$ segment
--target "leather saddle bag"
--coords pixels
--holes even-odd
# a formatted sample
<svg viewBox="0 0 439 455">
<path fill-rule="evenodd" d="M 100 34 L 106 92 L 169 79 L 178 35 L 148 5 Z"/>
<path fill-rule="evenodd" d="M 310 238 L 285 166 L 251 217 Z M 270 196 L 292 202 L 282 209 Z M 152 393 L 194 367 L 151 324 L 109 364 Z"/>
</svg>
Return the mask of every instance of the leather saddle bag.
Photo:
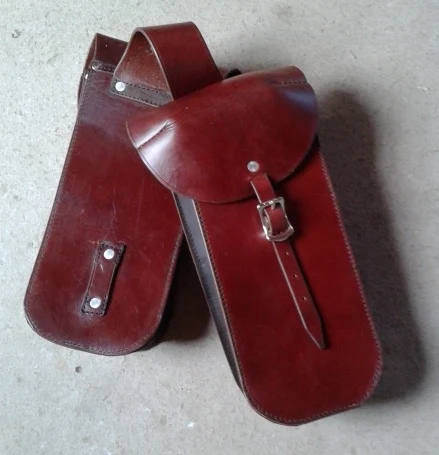
<svg viewBox="0 0 439 455">
<path fill-rule="evenodd" d="M 150 173 L 174 196 L 186 237 L 226 354 L 237 382 L 253 408 L 268 419 L 282 424 L 300 424 L 357 406 L 370 396 L 378 380 L 381 367 L 380 347 L 375 333 L 316 134 L 318 117 L 315 95 L 300 69 L 290 67 L 271 71 L 248 73 L 211 85 L 127 122 L 128 133 Z M 142 239 L 149 238 L 144 230 Z"/>
<path fill-rule="evenodd" d="M 192 22 L 172 25 L 136 29 L 128 43 L 98 34 L 93 40 L 79 87 L 77 120 L 50 218 L 26 294 L 25 311 L 29 323 L 38 334 L 55 343 L 99 354 L 111 355 L 126 354 L 152 342 L 162 319 L 182 238 L 181 227 L 171 194 L 145 171 L 126 134 L 125 121 L 141 113 L 154 110 L 159 106 L 222 79 L 198 30 Z"/>
</svg>

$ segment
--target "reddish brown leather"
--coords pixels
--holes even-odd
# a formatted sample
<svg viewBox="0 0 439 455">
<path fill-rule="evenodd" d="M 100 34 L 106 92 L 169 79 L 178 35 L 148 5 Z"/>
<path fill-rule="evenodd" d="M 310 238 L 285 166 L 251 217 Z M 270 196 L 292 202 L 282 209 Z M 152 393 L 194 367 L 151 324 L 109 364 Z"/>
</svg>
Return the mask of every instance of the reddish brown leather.
<svg viewBox="0 0 439 455">
<path fill-rule="evenodd" d="M 161 321 L 174 271 L 182 236 L 181 230 L 171 194 L 144 170 L 126 135 L 125 120 L 154 107 L 111 94 L 111 86 L 116 60 L 120 59 L 127 44 L 98 34 L 92 44 L 85 74 L 81 79 L 78 116 L 52 212 L 25 298 L 25 310 L 28 321 L 36 332 L 50 341 L 74 348 L 107 355 L 125 354 L 140 348 L 152 340 Z M 110 277 L 105 273 L 99 277 L 94 272 L 96 250 L 101 242 L 126 246 L 115 276 L 105 285 L 100 279 Z M 105 302 L 105 314 L 90 310 L 87 293 L 91 284 L 103 289 L 112 290 Z M 174 50 L 166 48 L 166 36 L 173 33 L 173 28 L 166 27 L 155 43 L 161 48 L 160 58 L 166 60 L 174 57 Z M 184 58 L 189 78 L 193 59 L 205 57 L 186 53 Z M 197 74 L 197 81 L 210 82 L 213 69 L 205 79 Z"/>
<path fill-rule="evenodd" d="M 326 343 L 323 331 L 322 322 L 314 300 L 300 266 L 292 244 L 294 240 L 293 235 L 282 241 L 271 241 L 275 253 L 282 273 L 291 295 L 292 301 L 296 307 L 302 325 L 308 334 L 311 340 L 319 349 L 323 349 Z M 251 180 L 251 184 L 260 203 L 267 201 L 274 200 L 277 196 L 267 175 L 265 174 L 259 174 Z M 275 208 L 266 208 L 265 213 L 269 219 L 275 235 L 279 235 L 285 232 L 289 226 L 286 220 L 287 214 L 283 212 L 277 205 Z"/>
<path fill-rule="evenodd" d="M 123 57 L 115 70 L 112 86 L 118 81 L 122 81 L 132 89 L 131 94 L 118 93 L 123 96 L 139 98 L 153 105 L 157 104 L 156 100 L 165 95 L 170 100 L 169 94 L 174 98 L 178 98 L 222 79 L 220 72 L 214 63 L 209 51 L 197 27 L 191 22 L 144 28 L 138 28 L 134 31 Z"/>
<path fill-rule="evenodd" d="M 78 90 L 78 105 L 83 91 L 84 83 L 89 73 L 92 69 L 92 65 L 96 69 L 105 70 L 113 72 L 122 57 L 127 45 L 128 44 L 124 41 L 119 40 L 97 33 L 92 42 L 85 62 L 83 71 Z"/>
<path fill-rule="evenodd" d="M 296 68 L 285 68 L 269 72 L 250 73 L 225 80 L 219 84 L 208 87 L 184 98 L 181 103 L 165 106 L 158 111 L 148 112 L 142 117 L 130 121 L 129 133 L 136 148 L 140 149 L 143 161 L 148 160 L 147 166 L 170 190 L 200 201 L 221 203 L 235 201 L 252 195 L 253 191 L 249 181 L 252 176 L 247 170 L 248 161 L 257 161 L 261 164 L 260 172 L 265 172 L 276 182 L 285 178 L 302 162 L 315 136 L 317 121 L 316 104 L 312 89 L 306 82 L 302 73 Z M 169 166 L 154 150 L 163 151 L 174 166 Z M 272 128 L 273 120 L 267 119 L 267 112 L 276 112 L 276 129 Z M 242 92 L 250 94 L 242 104 Z M 145 121 L 151 126 L 146 130 Z"/>
<path fill-rule="evenodd" d="M 226 330 L 233 351 L 231 357 L 239 384 L 253 407 L 268 419 L 285 424 L 299 424 L 357 406 L 371 394 L 378 380 L 381 367 L 380 349 L 322 155 L 314 136 L 315 114 L 302 106 L 314 106 L 312 90 L 309 86 L 297 96 L 296 70 L 286 69 L 269 74 L 240 76 L 184 98 L 156 111 L 147 120 L 128 122 L 128 128 L 147 166 L 170 188 L 178 189 L 182 194 L 195 196 L 195 214 L 205 245 L 207 260 L 192 248 L 193 256 L 201 277 L 205 268 L 212 271 L 218 296 L 220 311 L 224 314 Z M 272 246 L 263 233 L 250 183 L 253 174 L 247 171 L 246 165 L 250 158 L 260 162 L 260 169 L 275 183 L 275 193 L 285 198 L 287 214 L 295 228 L 294 249 L 324 324 L 327 344 L 326 349 L 318 350 L 304 330 Z M 257 103 L 253 84 L 247 82 L 259 77 L 264 88 L 268 85 L 274 99 L 283 98 L 283 102 Z M 218 100 L 213 91 L 226 92 L 231 96 L 220 106 L 230 112 L 239 111 L 232 119 L 238 125 L 231 125 L 223 110 L 210 100 Z M 232 137 L 213 134 L 212 123 L 224 133 L 223 122 L 229 127 Z M 196 111 L 196 122 L 189 121 L 185 111 L 195 105 L 202 106 Z M 191 225 L 181 212 L 189 242 L 193 246 Z M 180 212 L 186 197 L 176 195 Z M 164 125 L 172 134 L 157 134 Z M 280 92 L 280 73 L 287 83 Z M 298 107 L 285 108 L 289 101 Z M 283 154 L 290 146 L 289 158 Z M 306 152 L 308 157 L 297 167 Z"/>
<path fill-rule="evenodd" d="M 100 242 L 98 245 L 93 265 L 91 276 L 82 306 L 81 311 L 90 314 L 104 315 L 110 300 L 113 284 L 117 275 L 117 270 L 122 258 L 125 247 L 123 244 L 116 244 L 108 242 Z M 95 307 L 90 302 L 94 299 L 100 299 L 100 305 Z M 113 256 L 106 257 L 106 251 L 113 251 Z"/>
</svg>

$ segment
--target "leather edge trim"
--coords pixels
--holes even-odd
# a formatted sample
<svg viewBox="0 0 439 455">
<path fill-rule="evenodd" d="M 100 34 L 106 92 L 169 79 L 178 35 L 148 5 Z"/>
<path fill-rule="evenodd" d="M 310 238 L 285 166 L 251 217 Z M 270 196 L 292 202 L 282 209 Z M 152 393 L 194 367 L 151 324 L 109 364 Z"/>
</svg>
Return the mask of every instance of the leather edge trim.
<svg viewBox="0 0 439 455">
<path fill-rule="evenodd" d="M 242 379 L 242 390 L 247 400 L 255 411 L 264 417 L 273 422 L 281 424 L 294 426 L 303 424 L 358 407 L 368 399 L 372 394 L 379 380 L 382 368 L 382 362 L 381 349 L 366 301 L 363 289 L 355 263 L 351 249 L 347 240 L 347 236 L 344 228 L 333 188 L 327 172 L 326 163 L 320 150 L 316 150 L 319 156 L 327 185 L 337 216 L 339 228 L 343 236 L 345 248 L 349 256 L 352 267 L 354 271 L 358 287 L 362 298 L 364 309 L 368 318 L 371 330 L 377 351 L 377 358 L 375 371 L 371 379 L 371 383 L 362 396 L 354 402 L 313 415 L 305 419 L 286 419 L 268 412 L 254 401 L 248 392 L 248 388 L 244 377 L 241 372 L 241 367 L 239 359 L 239 354 L 234 347 L 240 376 Z M 221 283 L 215 267 L 215 262 L 210 253 L 208 233 L 200 212 L 197 210 L 199 220 L 203 233 L 203 237 L 209 253 L 209 257 L 215 277 L 216 282 Z M 224 312 L 228 321 L 227 306 L 226 300 L 222 297 Z M 232 332 L 230 332 L 233 343 L 235 345 Z M 218 288 L 221 293 L 220 284 Z"/>
<path fill-rule="evenodd" d="M 181 245 L 183 234 L 181 229 L 176 239 L 171 261 L 168 275 L 165 284 L 162 298 L 162 302 L 160 306 L 161 310 L 152 332 L 148 332 L 146 336 L 135 343 L 122 349 L 100 349 L 90 348 L 80 343 L 69 342 L 50 335 L 40 328 L 34 319 L 29 309 L 29 304 L 36 277 L 36 272 L 39 267 L 41 260 L 45 256 L 47 247 L 47 240 L 52 227 L 54 214 L 58 208 L 59 202 L 64 186 L 64 180 L 70 160 L 74 150 L 74 146 L 81 122 L 83 114 L 83 110 L 89 95 L 91 84 L 85 82 L 83 94 L 81 98 L 77 116 L 71 138 L 55 197 L 37 257 L 34 264 L 24 298 L 24 310 L 26 319 L 32 330 L 45 339 L 59 345 L 91 353 L 110 356 L 127 354 L 135 351 L 147 345 L 153 338 L 160 324 L 167 299 L 169 295 L 173 275 L 175 271 L 178 255 Z"/>
<path fill-rule="evenodd" d="M 161 310 L 157 317 L 154 330 L 149 332 L 146 337 L 138 342 L 131 345 L 128 348 L 108 350 L 102 349 L 92 349 L 85 346 L 83 344 L 64 341 L 49 335 L 40 329 L 27 311 L 25 306 L 25 314 L 26 320 L 33 331 L 43 338 L 60 346 L 66 347 L 93 354 L 109 356 L 116 356 L 129 354 L 148 346 L 149 344 L 154 342 L 154 338 L 162 321 L 162 318 L 170 292 L 170 285 L 174 274 L 182 240 L 183 235 L 181 232 L 177 239 L 175 247 L 173 252 L 170 270 L 167 279 L 167 283 L 164 290 L 163 301 L 161 305 Z M 26 306 L 26 296 L 25 298 L 25 304 Z"/>
<path fill-rule="evenodd" d="M 373 318 L 369 309 L 360 276 L 352 250 L 349 242 L 333 187 L 329 174 L 325 158 L 320 150 L 317 152 L 331 197 L 337 217 L 340 230 L 342 234 L 346 251 L 347 251 L 361 297 L 364 309 L 368 319 L 371 331 L 375 344 L 377 356 L 376 367 L 369 390 L 363 401 L 370 397 L 379 381 L 382 371 L 383 362 L 381 345 L 375 328 Z"/>
<path fill-rule="evenodd" d="M 242 387 L 242 378 L 237 363 L 237 358 L 232 337 L 230 332 L 226 315 L 222 303 L 223 298 L 221 290 L 216 278 L 215 272 L 207 245 L 199 215 L 195 201 L 189 198 L 179 196 L 174 193 L 174 198 L 181 221 L 192 258 L 211 314 L 215 322 L 216 328 L 228 362 L 236 382 L 241 389 Z M 206 258 L 202 266 L 202 260 L 199 254 L 199 250 L 203 251 Z M 214 296 L 218 302 L 215 303 L 207 296 Z M 196 232 L 193 232 L 194 224 Z"/>
</svg>

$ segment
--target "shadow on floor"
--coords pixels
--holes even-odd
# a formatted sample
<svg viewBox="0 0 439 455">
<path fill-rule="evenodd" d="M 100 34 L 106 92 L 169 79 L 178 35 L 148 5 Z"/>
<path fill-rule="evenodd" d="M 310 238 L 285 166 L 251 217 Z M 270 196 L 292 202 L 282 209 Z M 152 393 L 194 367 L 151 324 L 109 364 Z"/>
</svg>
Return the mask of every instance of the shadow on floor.
<svg viewBox="0 0 439 455">
<path fill-rule="evenodd" d="M 320 141 L 329 169 L 368 302 L 374 318 L 383 353 L 383 374 L 370 403 L 396 399 L 414 391 L 422 381 L 426 370 L 425 358 L 417 325 L 411 310 L 406 281 L 392 230 L 392 223 L 376 165 L 377 155 L 386 151 L 376 149 L 376 130 L 379 126 L 380 114 L 371 110 L 364 102 L 360 102 L 358 95 L 344 91 L 334 91 L 320 100 Z M 189 341 L 203 337 L 210 322 L 210 316 L 196 272 L 186 245 L 184 243 L 164 321 L 155 342 L 172 341 Z"/>
<path fill-rule="evenodd" d="M 342 91 L 334 91 L 320 100 L 320 142 L 335 189 L 350 241 L 383 350 L 383 371 L 381 380 L 371 400 L 372 403 L 398 398 L 414 390 L 422 381 L 426 370 L 425 359 L 417 326 L 411 311 L 406 281 L 392 230 L 392 222 L 383 192 L 376 166 L 377 155 L 386 151 L 376 149 L 376 133 L 379 126 L 379 113 L 373 112 L 355 94 Z"/>
</svg>

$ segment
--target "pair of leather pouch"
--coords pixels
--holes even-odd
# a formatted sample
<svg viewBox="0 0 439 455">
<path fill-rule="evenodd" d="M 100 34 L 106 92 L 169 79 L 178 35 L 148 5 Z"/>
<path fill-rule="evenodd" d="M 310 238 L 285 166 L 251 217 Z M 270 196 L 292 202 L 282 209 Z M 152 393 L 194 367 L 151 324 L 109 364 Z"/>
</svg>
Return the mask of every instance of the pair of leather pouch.
<svg viewBox="0 0 439 455">
<path fill-rule="evenodd" d="M 255 411 L 272 421 L 285 424 L 299 424 L 357 406 L 373 393 L 382 366 L 379 346 L 317 138 L 317 110 L 314 92 L 299 69 L 292 67 L 242 74 L 236 71 L 226 74 L 217 68 L 197 28 L 191 23 L 136 29 L 128 44 L 99 34 L 94 38 L 79 86 L 77 120 L 50 219 L 26 294 L 25 311 L 31 327 L 46 339 L 65 346 L 105 355 L 127 354 L 152 343 L 162 321 L 184 233 L 210 309 L 236 381 Z"/>
</svg>

